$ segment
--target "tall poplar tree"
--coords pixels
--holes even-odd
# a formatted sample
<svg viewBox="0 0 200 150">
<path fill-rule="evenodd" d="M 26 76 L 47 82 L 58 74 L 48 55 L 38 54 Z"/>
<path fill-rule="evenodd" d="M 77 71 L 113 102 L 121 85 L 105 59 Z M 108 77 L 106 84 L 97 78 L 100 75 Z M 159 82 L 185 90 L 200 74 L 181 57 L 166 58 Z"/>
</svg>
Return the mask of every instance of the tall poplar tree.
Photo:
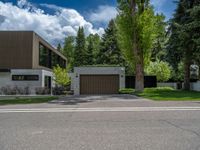
<svg viewBox="0 0 200 150">
<path fill-rule="evenodd" d="M 128 61 L 132 67 L 134 70 L 135 68 L 136 78 L 135 87 L 136 91 L 143 91 L 144 87 L 144 65 L 148 63 L 151 57 L 151 53 L 153 42 L 155 38 L 157 33 L 156 20 L 157 20 L 152 7 L 150 6 L 149 1 L 150 0 L 118 0 L 118 10 L 119 14 L 117 18 L 118 34 L 118 40 L 125 57 Z"/>
</svg>

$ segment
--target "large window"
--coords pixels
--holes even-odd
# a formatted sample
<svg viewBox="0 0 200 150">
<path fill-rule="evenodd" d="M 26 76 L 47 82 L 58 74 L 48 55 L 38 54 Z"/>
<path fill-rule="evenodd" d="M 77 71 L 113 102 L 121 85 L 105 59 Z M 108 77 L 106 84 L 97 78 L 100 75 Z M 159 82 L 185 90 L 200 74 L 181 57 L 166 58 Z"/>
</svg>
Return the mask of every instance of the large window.
<svg viewBox="0 0 200 150">
<path fill-rule="evenodd" d="M 48 67 L 48 50 L 44 45 L 40 44 L 39 49 L 39 65 L 41 66 Z"/>
<path fill-rule="evenodd" d="M 40 43 L 39 50 L 39 65 L 42 66 L 49 68 L 53 69 L 52 68 L 58 65 L 63 68 L 67 67 L 66 66 L 66 61 L 61 57 L 54 52 L 47 48 L 47 47 Z"/>
<path fill-rule="evenodd" d="M 15 81 L 38 81 L 39 79 L 39 75 L 12 75 L 12 80 Z"/>
</svg>

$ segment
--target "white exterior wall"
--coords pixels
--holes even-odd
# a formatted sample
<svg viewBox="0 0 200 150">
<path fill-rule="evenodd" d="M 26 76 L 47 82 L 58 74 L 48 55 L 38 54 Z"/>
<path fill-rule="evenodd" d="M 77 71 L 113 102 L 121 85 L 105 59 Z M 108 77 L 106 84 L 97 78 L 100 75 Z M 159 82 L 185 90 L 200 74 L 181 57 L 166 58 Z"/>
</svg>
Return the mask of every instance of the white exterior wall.
<svg viewBox="0 0 200 150">
<path fill-rule="evenodd" d="M 157 83 L 157 86 L 160 87 L 171 87 L 175 89 L 177 89 L 177 83 L 176 82 L 172 82 L 170 83 Z M 200 91 L 200 81 L 197 82 L 191 83 L 190 82 L 190 86 L 191 90 L 196 91 Z M 184 83 L 182 83 L 182 88 L 184 88 Z"/>
<path fill-rule="evenodd" d="M 191 90 L 198 91 L 200 91 L 200 81 L 199 81 L 195 83 L 192 83 L 190 84 L 191 88 Z"/>
<path fill-rule="evenodd" d="M 28 69 L 12 69 L 10 73 L 0 73 L 0 88 L 3 87 L 8 86 L 15 87 L 13 86 L 22 87 L 29 87 L 30 89 L 31 94 L 35 94 L 35 88 L 42 87 L 44 87 L 45 76 L 53 76 L 53 73 L 49 71 L 44 70 Z M 39 75 L 39 80 L 37 81 L 12 81 L 12 75 Z M 54 86 L 53 82 L 52 81 L 52 86 Z"/>
<path fill-rule="evenodd" d="M 80 95 L 80 75 L 119 75 L 120 79 L 120 88 L 125 88 L 125 68 L 123 67 L 75 67 L 74 70 L 74 75 L 70 76 L 72 77 L 72 85 L 71 89 L 75 90 L 74 91 L 74 95 Z"/>
<path fill-rule="evenodd" d="M 157 87 L 171 87 L 175 89 L 177 89 L 177 83 L 175 82 L 166 83 L 164 82 L 158 82 L 157 85 Z"/>
</svg>

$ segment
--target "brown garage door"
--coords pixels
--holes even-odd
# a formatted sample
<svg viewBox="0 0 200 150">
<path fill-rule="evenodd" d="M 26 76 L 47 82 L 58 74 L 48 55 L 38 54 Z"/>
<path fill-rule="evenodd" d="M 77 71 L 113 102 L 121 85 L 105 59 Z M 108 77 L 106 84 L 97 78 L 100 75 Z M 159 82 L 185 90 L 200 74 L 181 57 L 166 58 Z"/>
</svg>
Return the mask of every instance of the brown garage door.
<svg viewBox="0 0 200 150">
<path fill-rule="evenodd" d="M 117 94 L 119 90 L 119 75 L 81 75 L 80 78 L 80 94 Z"/>
</svg>

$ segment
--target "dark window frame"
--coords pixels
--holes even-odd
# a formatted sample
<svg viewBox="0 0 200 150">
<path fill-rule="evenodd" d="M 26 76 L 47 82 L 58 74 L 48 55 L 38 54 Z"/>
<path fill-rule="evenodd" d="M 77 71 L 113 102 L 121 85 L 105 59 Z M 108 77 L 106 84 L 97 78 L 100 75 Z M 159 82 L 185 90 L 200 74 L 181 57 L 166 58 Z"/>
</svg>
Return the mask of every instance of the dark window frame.
<svg viewBox="0 0 200 150">
<path fill-rule="evenodd" d="M 12 75 L 12 81 L 39 81 L 39 75 Z"/>
</svg>

